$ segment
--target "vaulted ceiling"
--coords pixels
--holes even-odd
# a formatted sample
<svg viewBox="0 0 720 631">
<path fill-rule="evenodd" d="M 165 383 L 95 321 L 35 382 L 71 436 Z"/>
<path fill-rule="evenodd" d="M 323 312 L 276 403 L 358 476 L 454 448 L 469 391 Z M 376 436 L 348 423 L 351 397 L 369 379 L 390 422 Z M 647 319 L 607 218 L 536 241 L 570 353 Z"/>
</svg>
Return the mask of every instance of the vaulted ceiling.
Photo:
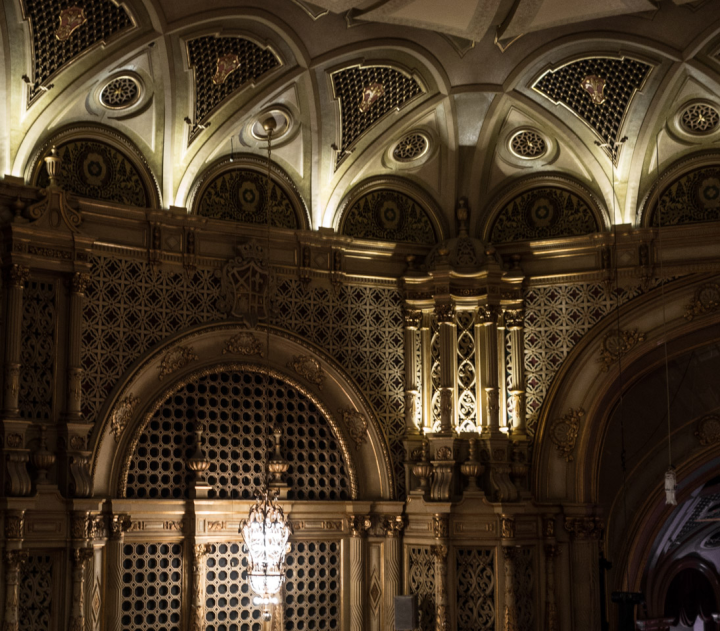
<svg viewBox="0 0 720 631">
<path fill-rule="evenodd" d="M 271 110 L 280 125 L 272 156 L 302 196 L 313 228 L 338 226 L 337 212 L 352 191 L 369 178 L 400 177 L 416 185 L 443 211 L 449 227 L 458 197 L 468 197 L 472 231 L 479 232 L 483 219 L 508 189 L 529 176 L 562 176 L 576 181 L 593 195 L 611 223 L 638 223 L 637 210 L 660 173 L 687 155 L 714 149 L 720 137 L 720 4 L 711 0 L 621 0 L 601 3 L 589 0 L 399 0 L 261 0 L 206 0 L 200 3 L 183 0 L 90 0 L 74 5 L 66 0 L 4 0 L 0 25 L 0 120 L 0 173 L 29 179 L 39 148 L 62 130 L 91 124 L 119 132 L 134 144 L 157 179 L 163 208 L 190 206 L 195 184 L 209 168 L 232 154 L 266 155 L 257 120 Z"/>
</svg>

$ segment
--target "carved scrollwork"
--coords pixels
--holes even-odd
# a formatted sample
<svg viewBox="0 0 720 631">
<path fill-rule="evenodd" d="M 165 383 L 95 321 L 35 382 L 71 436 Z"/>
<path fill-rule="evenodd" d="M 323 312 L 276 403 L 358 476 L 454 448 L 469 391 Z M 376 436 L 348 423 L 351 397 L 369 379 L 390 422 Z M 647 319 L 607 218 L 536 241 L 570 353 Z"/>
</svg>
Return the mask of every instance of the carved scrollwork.
<svg viewBox="0 0 720 631">
<path fill-rule="evenodd" d="M 167 376 L 186 367 L 190 362 L 198 360 L 198 356 L 194 352 L 192 347 L 186 347 L 178 345 L 168 350 L 165 354 L 160 364 L 159 369 L 158 380 L 162 381 Z"/>
<path fill-rule="evenodd" d="M 607 372 L 610 366 L 626 354 L 639 343 L 645 341 L 646 337 L 644 333 L 639 333 L 637 328 L 630 330 L 615 330 L 606 334 L 601 344 L 599 361 L 602 365 L 600 369 L 603 372 Z"/>
<path fill-rule="evenodd" d="M 355 410 L 349 409 L 340 409 L 339 413 L 356 448 L 359 448 L 366 441 L 367 437 L 368 421 L 363 415 Z"/>
<path fill-rule="evenodd" d="M 709 283 L 700 287 L 696 292 L 693 301 L 686 307 L 685 318 L 690 321 L 697 316 L 716 311 L 720 308 L 720 284 L 714 283 Z"/>
<path fill-rule="evenodd" d="M 115 435 L 116 441 L 119 441 L 120 437 L 132 415 L 136 407 L 140 402 L 139 398 L 129 393 L 117 406 L 113 412 L 111 418 L 111 429 Z"/>
<path fill-rule="evenodd" d="M 223 354 L 232 354 L 250 356 L 256 355 L 260 357 L 264 357 L 264 353 L 262 345 L 258 340 L 255 335 L 249 332 L 240 332 L 230 338 L 225 345 L 223 350 Z"/>
<path fill-rule="evenodd" d="M 310 382 L 318 386 L 319 389 L 322 390 L 326 376 L 319 362 L 314 358 L 308 355 L 302 355 L 298 356 L 293 356 L 293 360 L 287 364 L 287 367 L 292 369 Z"/>
<path fill-rule="evenodd" d="M 586 412 L 581 407 L 576 410 L 570 409 L 569 413 L 562 417 L 555 420 L 550 427 L 550 438 L 557 448 L 559 455 L 569 462 L 574 460 L 573 453 L 579 431 L 580 423 Z"/>
</svg>

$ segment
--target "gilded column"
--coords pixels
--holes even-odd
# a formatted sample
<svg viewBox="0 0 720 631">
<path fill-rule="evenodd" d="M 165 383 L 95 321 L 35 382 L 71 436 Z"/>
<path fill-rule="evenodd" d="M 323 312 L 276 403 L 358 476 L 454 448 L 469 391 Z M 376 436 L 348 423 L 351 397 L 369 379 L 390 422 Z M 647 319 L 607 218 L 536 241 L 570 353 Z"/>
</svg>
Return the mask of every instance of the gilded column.
<svg viewBox="0 0 720 631">
<path fill-rule="evenodd" d="M 206 578 L 205 559 L 212 549 L 211 544 L 195 544 L 193 550 L 192 581 L 191 613 L 190 616 L 190 631 L 205 631 L 205 590 Z"/>
<path fill-rule="evenodd" d="M 513 403 L 513 438 L 527 436 L 525 405 L 525 382 L 524 359 L 524 310 L 506 310 L 505 315 L 505 323 L 510 335 L 511 383 L 510 393 Z"/>
<path fill-rule="evenodd" d="M 93 558 L 94 552 L 93 548 L 76 548 L 72 550 L 72 598 L 69 631 L 85 631 L 85 570 L 88 562 Z"/>
<path fill-rule="evenodd" d="M 21 364 L 21 335 L 24 286 L 29 277 L 29 270 L 13 263 L 8 272 L 7 311 L 5 326 L 5 383 L 4 404 L 5 416 L 13 418 L 19 418 L 19 380 Z"/>
<path fill-rule="evenodd" d="M 449 518 L 448 514 L 436 514 L 433 518 L 433 529 L 437 544 L 433 548 L 433 554 L 435 561 L 435 584 L 436 618 L 435 631 L 448 631 L 450 627 L 447 581 L 448 567 L 448 552 Z"/>
<path fill-rule="evenodd" d="M 440 350 L 440 430 L 438 434 L 448 436 L 452 435 L 456 424 L 455 417 L 455 399 L 456 351 L 456 338 L 455 309 L 453 303 L 443 303 L 436 306 L 435 313 L 439 328 Z"/>
<path fill-rule="evenodd" d="M 365 567 L 364 560 L 365 537 L 367 530 L 371 525 L 369 518 L 364 516 L 350 515 L 348 518 L 351 537 L 350 542 L 350 596 L 351 622 L 350 627 L 351 631 L 364 631 L 364 619 Z"/>
<path fill-rule="evenodd" d="M 600 624 L 599 593 L 598 541 L 602 533 L 602 523 L 597 517 L 566 517 L 565 526 L 570 535 L 571 543 L 571 575 L 573 588 L 572 601 L 574 628 L 592 631 L 599 631 Z"/>
<path fill-rule="evenodd" d="M 419 435 L 418 420 L 420 388 L 418 382 L 417 348 L 419 343 L 419 337 L 418 330 L 421 326 L 422 312 L 415 310 L 406 310 L 404 314 L 404 340 L 405 362 L 405 414 L 406 436 Z"/>
<path fill-rule="evenodd" d="M 478 323 L 483 325 L 484 343 L 483 341 L 484 359 L 483 372 L 485 376 L 485 409 L 487 421 L 487 428 L 492 436 L 499 432 L 499 411 L 497 329 L 497 310 L 493 307 L 480 307 L 477 315 Z"/>
<path fill-rule="evenodd" d="M 19 600 L 18 595 L 21 571 L 23 566 L 27 559 L 27 552 L 22 550 L 6 550 L 4 555 L 5 569 L 5 602 L 3 624 L 3 631 L 18 631 L 19 627 Z"/>
<path fill-rule="evenodd" d="M 111 523 L 111 537 L 105 549 L 107 564 L 107 587 L 105 604 L 106 618 L 106 631 L 121 631 L 122 627 L 121 621 L 122 615 L 121 609 L 123 582 L 122 578 L 123 572 L 123 555 L 124 533 L 131 525 L 130 515 L 113 515 Z"/>
<path fill-rule="evenodd" d="M 385 556 L 384 561 L 385 565 L 383 594 L 384 598 L 384 630 L 389 631 L 394 631 L 394 622 L 395 614 L 394 599 L 400 592 L 400 568 L 401 558 L 400 537 L 405 524 L 403 516 L 399 515 L 394 517 L 386 517 L 383 524 L 385 535 Z"/>
<path fill-rule="evenodd" d="M 82 420 L 82 400 L 81 396 L 83 371 L 81 364 L 82 327 L 83 317 L 83 308 L 86 290 L 91 278 L 88 273 L 75 273 L 72 278 L 70 288 L 70 297 L 67 342 L 67 383 L 66 416 L 67 421 L 77 422 Z"/>
</svg>

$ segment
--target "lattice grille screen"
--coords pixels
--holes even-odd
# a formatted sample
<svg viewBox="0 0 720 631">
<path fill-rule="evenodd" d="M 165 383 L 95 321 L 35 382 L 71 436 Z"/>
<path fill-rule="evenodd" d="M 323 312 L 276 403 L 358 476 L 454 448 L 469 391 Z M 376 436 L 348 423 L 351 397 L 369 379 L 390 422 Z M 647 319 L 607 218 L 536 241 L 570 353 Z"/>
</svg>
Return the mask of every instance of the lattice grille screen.
<svg viewBox="0 0 720 631">
<path fill-rule="evenodd" d="M 53 384 L 55 353 L 56 295 L 54 283 L 31 280 L 27 283 L 23 298 L 22 339 L 19 403 L 22 418 L 27 419 L 49 421 L 53 420 Z"/>
<path fill-rule="evenodd" d="M 522 629 L 535 629 L 534 616 L 535 581 L 534 578 L 534 548 L 530 547 L 523 547 L 518 550 L 516 562 L 517 591 L 516 595 L 518 627 Z"/>
<path fill-rule="evenodd" d="M 476 370 L 475 315 L 474 311 L 458 311 L 457 316 L 457 370 L 458 432 L 475 432 L 479 425 L 477 415 L 477 379 Z"/>
<path fill-rule="evenodd" d="M 51 623 L 54 614 L 53 591 L 54 555 L 39 551 L 28 553 L 28 557 L 23 567 L 19 585 L 18 594 L 19 631 L 48 631 L 52 628 Z"/>
<path fill-rule="evenodd" d="M 100 42 L 106 42 L 111 37 L 133 27 L 133 21 L 124 8 L 111 0 L 84 0 L 81 5 L 87 20 L 64 41 L 60 41 L 55 35 L 60 24 L 61 11 L 71 6 L 78 6 L 66 0 L 23 0 L 24 13 L 31 25 L 32 33 L 33 65 L 32 82 L 28 91 L 28 107 L 45 92 L 39 89 L 57 72 L 66 66 L 76 57 L 86 50 Z"/>
<path fill-rule="evenodd" d="M 152 544 L 124 544 L 123 552 L 122 599 L 121 605 L 123 629 L 129 631 L 181 631 L 181 610 L 183 566 L 181 545 L 162 543 Z"/>
<path fill-rule="evenodd" d="M 409 551 L 409 583 L 410 593 L 418 596 L 419 628 L 422 631 L 435 631 L 435 560 L 430 546 L 410 546 Z"/>
<path fill-rule="evenodd" d="M 277 378 L 256 373 L 219 372 L 202 377 L 182 387 L 167 399 L 154 415 L 140 438 L 128 471 L 127 496 L 131 498 L 173 498 L 188 497 L 190 477 L 184 466 L 194 449 L 194 425 L 197 420 L 205 427 L 204 451 L 211 463 L 207 479 L 212 488 L 209 497 L 221 499 L 235 498 L 252 499 L 261 486 L 266 450 L 263 444 L 264 436 L 270 449 L 269 438 L 272 426 L 277 422 L 283 427 L 282 453 L 289 463 L 286 479 L 290 487 L 288 499 L 311 500 L 345 500 L 351 498 L 350 485 L 340 447 L 327 420 L 313 402 L 294 388 Z"/>
<path fill-rule="evenodd" d="M 332 630 L 340 628 L 340 545 L 331 541 L 309 542 L 292 542 L 290 552 L 287 556 L 286 581 L 284 588 L 283 627 L 286 631 Z M 207 631 L 261 631 L 260 609 L 252 605 L 252 594 L 247 583 L 246 558 L 239 543 L 216 543 L 207 559 L 206 590 L 206 613 Z"/>
<path fill-rule="evenodd" d="M 433 433 L 440 430 L 440 389 L 441 385 L 440 340 L 439 326 L 436 318 L 433 314 L 431 318 L 430 335 L 430 357 L 431 361 L 430 368 L 430 385 L 431 407 L 431 420 Z"/>
<path fill-rule="evenodd" d="M 456 590 L 457 612 L 457 625 L 458 631 L 490 631 L 495 629 L 495 575 L 494 548 L 462 548 L 456 550 L 456 566 L 457 586 Z M 531 626 L 521 626 L 518 628 L 531 629 Z"/>
</svg>

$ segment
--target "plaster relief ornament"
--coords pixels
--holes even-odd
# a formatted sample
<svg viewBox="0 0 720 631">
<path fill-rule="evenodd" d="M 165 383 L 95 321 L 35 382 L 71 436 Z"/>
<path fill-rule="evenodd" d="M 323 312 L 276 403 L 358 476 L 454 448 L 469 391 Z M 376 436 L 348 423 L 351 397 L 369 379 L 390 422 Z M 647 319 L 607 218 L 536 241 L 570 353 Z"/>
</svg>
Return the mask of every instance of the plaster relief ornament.
<svg viewBox="0 0 720 631">
<path fill-rule="evenodd" d="M 720 306 L 720 284 L 709 283 L 704 285 L 697 290 L 694 300 L 686 308 L 686 312 L 684 317 L 689 321 L 693 320 L 695 316 L 716 311 Z"/>
<path fill-rule="evenodd" d="M 218 305 L 221 311 L 225 311 L 228 315 L 240 318 L 248 325 L 254 328 L 259 320 L 267 317 L 265 300 L 270 279 L 262 247 L 255 241 L 250 241 L 236 248 L 238 256 L 228 262 L 219 274 L 221 278 L 221 299 Z"/>
<path fill-rule="evenodd" d="M 230 75 L 237 70 L 240 65 L 238 55 L 232 53 L 228 53 L 217 58 L 217 68 L 212 80 L 214 85 L 222 85 Z"/>
<path fill-rule="evenodd" d="M 368 428 L 368 421 L 363 415 L 355 410 L 346 410 L 340 409 L 339 412 L 347 429 L 347 430 L 357 449 L 365 442 Z"/>
<path fill-rule="evenodd" d="M 720 442 L 720 416 L 716 415 L 708 415 L 699 420 L 697 430 L 695 434 L 702 446 L 708 446 Z"/>
<path fill-rule="evenodd" d="M 252 355 L 257 355 L 263 358 L 263 347 L 254 334 L 247 332 L 240 332 L 229 339 L 226 344 L 223 350 L 223 354 Z"/>
<path fill-rule="evenodd" d="M 359 111 L 363 113 L 368 112 L 371 107 L 378 99 L 384 95 L 385 91 L 383 84 L 376 82 L 372 82 L 364 87 L 362 95 L 362 100 L 359 106 Z"/>
<path fill-rule="evenodd" d="M 175 346 L 167 351 L 163 358 L 159 367 L 159 373 L 158 378 L 161 382 L 167 376 L 185 367 L 191 362 L 199 359 L 191 347 Z"/>
<path fill-rule="evenodd" d="M 582 84 L 583 89 L 589 94 L 594 104 L 599 105 L 605 102 L 606 98 L 604 94 L 604 90 L 606 85 L 606 80 L 603 78 L 596 75 L 588 75 L 583 79 Z"/>
<path fill-rule="evenodd" d="M 300 355 L 302 356 L 293 356 L 293 360 L 287 364 L 287 367 L 293 369 L 300 375 L 312 383 L 318 386 L 321 391 L 326 377 L 319 362 L 311 356 Z"/>
<path fill-rule="evenodd" d="M 140 401 L 138 397 L 134 396 L 133 394 L 129 394 L 118 404 L 111 417 L 111 429 L 115 435 L 116 441 L 119 441 L 120 437 L 132 415 L 133 412 Z"/>
<path fill-rule="evenodd" d="M 553 443 L 555 444 L 560 456 L 564 458 L 566 462 L 570 462 L 574 460 L 573 453 L 579 431 L 580 420 L 584 417 L 585 413 L 581 407 L 576 410 L 570 409 L 568 414 L 554 421 L 550 428 L 550 437 Z"/>
<path fill-rule="evenodd" d="M 598 362 L 604 364 L 600 367 L 601 372 L 607 372 L 610 366 L 626 354 L 639 343 L 644 341 L 646 337 L 644 333 L 639 333 L 637 329 L 632 330 L 612 331 L 606 335 L 602 342 Z"/>
<path fill-rule="evenodd" d="M 83 8 L 76 6 L 72 6 L 61 10 L 59 18 L 59 26 L 55 33 L 57 40 L 63 42 L 68 40 L 74 31 L 75 31 L 88 21 Z"/>
</svg>

